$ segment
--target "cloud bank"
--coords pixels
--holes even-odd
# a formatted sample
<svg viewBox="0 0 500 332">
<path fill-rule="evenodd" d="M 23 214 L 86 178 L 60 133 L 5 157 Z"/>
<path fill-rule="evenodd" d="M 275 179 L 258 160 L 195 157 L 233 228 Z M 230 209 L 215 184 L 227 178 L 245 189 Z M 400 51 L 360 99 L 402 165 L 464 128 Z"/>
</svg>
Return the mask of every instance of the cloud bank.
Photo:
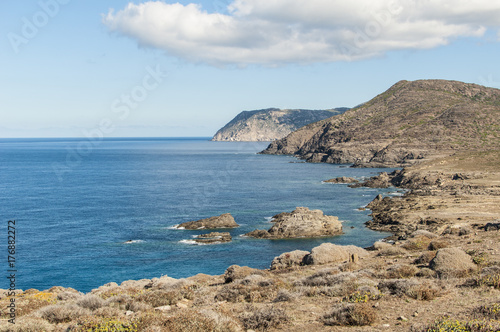
<svg viewBox="0 0 500 332">
<path fill-rule="evenodd" d="M 359 60 L 383 55 L 389 51 L 409 49 L 427 49 L 445 45 L 459 37 L 482 37 L 488 29 L 498 30 L 500 26 L 500 2 L 488 0 L 351 0 L 233 0 L 228 7 L 228 14 L 209 13 L 197 4 L 182 5 L 178 3 L 170 4 L 159 1 L 150 1 L 139 4 L 129 4 L 123 9 L 116 12 L 112 10 L 102 18 L 109 30 L 136 40 L 140 46 L 161 49 L 172 55 L 192 62 L 205 63 L 218 66 L 230 64 L 241 65 L 257 64 L 266 65 L 280 65 L 290 63 L 304 64 Z"/>
</svg>

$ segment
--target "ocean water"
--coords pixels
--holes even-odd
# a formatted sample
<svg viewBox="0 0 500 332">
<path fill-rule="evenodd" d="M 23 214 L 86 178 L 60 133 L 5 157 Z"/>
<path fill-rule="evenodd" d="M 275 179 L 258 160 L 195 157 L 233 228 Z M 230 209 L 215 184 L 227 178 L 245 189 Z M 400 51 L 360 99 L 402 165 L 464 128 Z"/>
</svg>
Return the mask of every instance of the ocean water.
<svg viewBox="0 0 500 332">
<path fill-rule="evenodd" d="M 158 277 L 166 275 L 176 278 L 187 277 L 198 273 L 221 274 L 232 264 L 245 265 L 257 268 L 268 268 L 273 257 L 287 251 L 298 249 L 308 250 L 324 242 L 367 246 L 388 235 L 366 229 L 362 223 L 370 219 L 367 211 L 358 211 L 380 193 L 391 194 L 395 189 L 350 188 L 341 184 L 326 184 L 321 181 L 338 176 L 368 177 L 387 169 L 354 169 L 341 165 L 303 163 L 292 157 L 255 154 L 266 147 L 268 143 L 236 142 L 211 142 L 206 138 L 179 139 L 156 138 L 152 139 L 106 139 L 100 142 L 91 142 L 80 139 L 0 139 L 0 218 L 4 225 L 4 270 L 7 271 L 7 220 L 16 220 L 16 250 L 17 287 L 21 289 L 36 288 L 42 290 L 56 285 L 75 288 L 85 292 L 109 282 Z M 318 239 L 266 240 L 247 238 L 240 235 L 257 228 L 266 229 L 271 228 L 270 217 L 280 212 L 291 211 L 298 206 L 324 210 L 325 214 L 338 216 L 343 222 L 345 235 Z M 241 227 L 229 230 L 234 239 L 231 243 L 211 245 L 194 245 L 184 241 L 204 232 L 172 229 L 172 225 L 230 212 Z M 0 288 L 7 288 L 7 280 L 1 280 Z"/>
</svg>

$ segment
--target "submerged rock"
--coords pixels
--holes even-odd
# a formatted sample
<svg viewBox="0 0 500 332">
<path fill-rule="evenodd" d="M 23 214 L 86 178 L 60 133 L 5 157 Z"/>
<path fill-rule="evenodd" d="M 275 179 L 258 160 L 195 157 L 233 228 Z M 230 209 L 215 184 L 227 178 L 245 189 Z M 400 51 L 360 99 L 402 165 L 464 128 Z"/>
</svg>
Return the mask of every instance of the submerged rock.
<svg viewBox="0 0 500 332">
<path fill-rule="evenodd" d="M 354 183 L 358 183 L 359 181 L 351 177 L 347 177 L 343 176 L 344 177 L 339 177 L 331 179 L 324 181 L 326 183 L 336 183 L 343 184 Z"/>
<path fill-rule="evenodd" d="M 274 224 L 268 231 L 262 230 L 255 230 L 244 235 L 251 237 L 275 239 L 290 238 L 313 237 L 332 236 L 342 234 L 342 226 L 337 217 L 324 215 L 321 210 L 310 210 L 306 207 L 298 207 L 290 213 L 281 213 L 275 216 L 273 220 Z"/>
<path fill-rule="evenodd" d="M 221 215 L 203 219 L 183 223 L 176 226 L 175 227 L 179 229 L 186 229 L 191 230 L 204 229 L 227 228 L 232 228 L 239 227 L 230 213 L 226 213 Z"/>
</svg>

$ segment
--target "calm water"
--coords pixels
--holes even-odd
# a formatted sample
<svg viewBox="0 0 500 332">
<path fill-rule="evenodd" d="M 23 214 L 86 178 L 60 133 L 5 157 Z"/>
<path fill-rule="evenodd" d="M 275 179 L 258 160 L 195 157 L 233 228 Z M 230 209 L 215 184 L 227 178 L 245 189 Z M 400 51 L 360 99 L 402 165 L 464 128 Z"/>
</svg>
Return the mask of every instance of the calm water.
<svg viewBox="0 0 500 332">
<path fill-rule="evenodd" d="M 352 189 L 344 185 L 321 183 L 326 179 L 339 176 L 365 177 L 379 173 L 382 169 L 353 169 L 338 165 L 301 163 L 292 157 L 256 155 L 267 143 L 211 142 L 205 139 L 109 139 L 93 146 L 88 142 L 76 139 L 0 139 L 0 217 L 4 225 L 4 251 L 6 255 L 7 220 L 16 219 L 18 289 L 46 289 L 56 285 L 75 288 L 86 292 L 107 282 L 156 277 L 163 275 L 179 278 L 201 273 L 222 274 L 227 267 L 233 264 L 262 268 L 268 268 L 272 258 L 286 251 L 298 249 L 309 250 L 323 242 L 367 246 L 388 235 L 367 230 L 362 224 L 369 219 L 368 212 L 358 211 L 358 207 L 366 205 L 378 194 L 391 191 L 375 189 Z M 290 240 L 258 240 L 238 236 L 256 228 L 267 229 L 271 226 L 268 218 L 280 212 L 293 210 L 297 206 L 304 206 L 337 216 L 344 221 L 345 235 L 330 238 Z M 230 230 L 233 243 L 214 245 L 192 245 L 180 242 L 203 232 L 171 229 L 172 225 L 230 212 L 242 227 Z M 0 288 L 7 288 L 7 281 L 1 278 Z M 136 244 L 123 244 L 126 240 L 137 240 Z"/>
</svg>

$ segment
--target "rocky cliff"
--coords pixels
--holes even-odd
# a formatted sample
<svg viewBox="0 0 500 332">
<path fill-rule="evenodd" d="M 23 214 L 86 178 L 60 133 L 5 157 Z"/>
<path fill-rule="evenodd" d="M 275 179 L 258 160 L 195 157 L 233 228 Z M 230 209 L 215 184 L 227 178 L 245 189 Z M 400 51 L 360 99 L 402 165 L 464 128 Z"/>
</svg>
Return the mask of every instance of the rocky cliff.
<svg viewBox="0 0 500 332">
<path fill-rule="evenodd" d="M 434 80 L 421 80 L 417 81 L 400 81 L 388 90 L 362 105 L 337 116 L 307 125 L 280 140 L 273 142 L 262 154 L 283 154 L 294 155 L 310 162 L 353 163 L 362 166 L 403 166 L 412 164 L 421 159 L 445 155 L 461 150 L 498 148 L 500 144 L 500 90 L 456 81 Z"/>
<path fill-rule="evenodd" d="M 274 108 L 251 111 L 244 111 L 239 114 L 215 134 L 212 140 L 215 141 L 273 141 L 284 137 L 294 131 L 308 124 L 334 116 L 345 112 L 349 108 L 338 108 L 330 110 L 305 110 L 301 109 L 289 110 L 282 110 Z"/>
</svg>

